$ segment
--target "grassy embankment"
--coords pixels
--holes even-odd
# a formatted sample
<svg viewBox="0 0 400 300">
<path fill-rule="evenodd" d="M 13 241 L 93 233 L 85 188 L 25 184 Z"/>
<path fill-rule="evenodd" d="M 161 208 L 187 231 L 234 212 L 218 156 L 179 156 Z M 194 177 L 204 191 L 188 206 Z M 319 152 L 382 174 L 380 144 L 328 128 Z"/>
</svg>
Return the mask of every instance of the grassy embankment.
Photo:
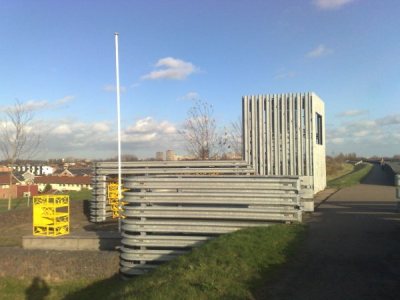
<svg viewBox="0 0 400 300">
<path fill-rule="evenodd" d="M 356 165 L 351 172 L 341 176 L 328 180 L 328 184 L 327 182 L 328 187 L 337 188 L 342 188 L 347 187 L 358 184 L 366 177 L 371 170 L 373 166 L 372 164 L 366 163 L 362 163 L 357 165 Z"/>
<path fill-rule="evenodd" d="M 186 255 L 163 265 L 151 273 L 128 281 L 123 281 L 118 278 L 112 278 L 95 282 L 88 282 L 83 278 L 73 282 L 47 283 L 38 278 L 30 281 L 7 278 L 0 278 L 0 297 L 7 299 L 22 299 L 26 296 L 40 295 L 46 299 L 190 299 L 247 299 L 252 298 L 252 292 L 261 284 L 273 275 L 275 270 L 292 256 L 305 235 L 306 227 L 300 224 L 294 225 L 280 225 L 264 228 L 249 228 L 231 234 L 223 235 Z"/>
<path fill-rule="evenodd" d="M 334 163 L 333 167 L 331 162 L 330 165 L 327 161 L 327 181 L 329 182 L 335 179 L 343 176 L 350 173 L 354 170 L 354 165 L 349 163 Z"/>
</svg>

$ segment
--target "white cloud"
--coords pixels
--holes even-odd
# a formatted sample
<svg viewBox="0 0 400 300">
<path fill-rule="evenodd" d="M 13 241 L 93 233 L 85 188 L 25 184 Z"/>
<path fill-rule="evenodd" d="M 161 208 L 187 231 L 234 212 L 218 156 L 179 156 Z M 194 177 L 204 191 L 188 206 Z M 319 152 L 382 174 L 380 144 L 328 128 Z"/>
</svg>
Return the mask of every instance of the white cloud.
<svg viewBox="0 0 400 300">
<path fill-rule="evenodd" d="M 46 100 L 30 100 L 28 101 L 23 103 L 22 106 L 28 111 L 33 111 L 45 109 L 50 107 L 50 103 Z"/>
<path fill-rule="evenodd" d="M 54 109 L 64 105 L 69 102 L 75 99 L 75 97 L 70 95 L 61 98 L 54 101 L 50 101 L 43 99 L 42 100 L 32 99 L 25 102 L 20 102 L 23 109 L 30 112 L 43 110 Z M 9 109 L 13 109 L 14 105 L 14 104 L 7 106 L 1 106 L 0 111 L 5 111 Z"/>
<path fill-rule="evenodd" d="M 190 92 L 189 92 L 183 96 L 179 98 L 178 99 L 178 100 L 187 101 L 193 101 L 199 99 L 200 99 L 200 95 L 196 92 L 192 92 L 194 91 Z"/>
<path fill-rule="evenodd" d="M 351 117 L 365 115 L 369 113 L 369 111 L 367 110 L 350 110 L 342 112 L 336 115 L 339 117 Z"/>
<path fill-rule="evenodd" d="M 116 85 L 111 84 L 107 84 L 103 86 L 103 91 L 110 92 L 116 92 Z M 124 93 L 127 90 L 125 86 L 121 86 L 120 84 L 120 92 Z"/>
<path fill-rule="evenodd" d="M 306 56 L 310 58 L 316 58 L 328 55 L 333 53 L 333 50 L 329 48 L 328 48 L 322 44 L 320 44 L 315 48 L 308 52 Z"/>
<path fill-rule="evenodd" d="M 107 122 L 97 122 L 92 125 L 94 130 L 97 132 L 102 133 L 110 132 L 111 130 L 110 124 Z"/>
<path fill-rule="evenodd" d="M 171 123 L 167 121 L 158 122 L 151 117 L 147 117 L 142 119 L 137 120 L 134 124 L 125 129 L 126 136 L 134 136 L 140 134 L 144 134 L 152 136 L 156 135 L 171 134 L 175 134 L 177 131 L 176 127 Z"/>
<path fill-rule="evenodd" d="M 378 124 L 383 126 L 390 125 L 399 125 L 400 123 L 400 114 L 396 114 L 398 115 L 390 115 L 383 118 L 377 120 L 377 122 Z"/>
<path fill-rule="evenodd" d="M 314 5 L 318 7 L 319 9 L 328 10 L 337 9 L 343 6 L 355 1 L 356 0 L 313 0 Z"/>
<path fill-rule="evenodd" d="M 54 134 L 63 135 L 67 135 L 72 133 L 72 128 L 67 124 L 61 124 L 54 128 L 51 132 Z"/>
<path fill-rule="evenodd" d="M 56 100 L 55 103 L 56 106 L 63 105 L 70 102 L 74 100 L 76 98 L 73 96 L 69 95 L 67 96 L 66 96 L 62 98 Z"/>
<path fill-rule="evenodd" d="M 343 139 L 345 138 L 335 137 L 333 139 L 332 137 L 329 141 L 330 143 L 335 144 L 343 144 L 345 140 Z"/>
<path fill-rule="evenodd" d="M 188 76 L 197 71 L 197 67 L 196 67 L 190 62 L 186 62 L 182 60 L 170 57 L 159 59 L 155 66 L 159 69 L 142 76 L 141 78 L 147 80 L 165 79 L 180 80 L 186 79 Z"/>
<path fill-rule="evenodd" d="M 355 152 L 361 155 L 371 156 L 372 155 L 393 155 L 399 153 L 400 135 L 400 114 L 395 115 L 390 115 L 377 119 L 344 119 L 347 121 L 335 126 L 327 126 L 327 139 L 328 149 L 338 152 Z"/>
</svg>

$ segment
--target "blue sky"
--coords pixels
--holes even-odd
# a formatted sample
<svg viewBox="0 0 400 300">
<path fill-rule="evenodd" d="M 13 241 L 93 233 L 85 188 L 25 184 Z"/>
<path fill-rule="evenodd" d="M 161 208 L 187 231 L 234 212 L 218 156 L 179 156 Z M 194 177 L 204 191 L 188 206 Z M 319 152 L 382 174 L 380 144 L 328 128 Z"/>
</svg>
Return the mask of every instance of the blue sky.
<svg viewBox="0 0 400 300">
<path fill-rule="evenodd" d="M 0 105 L 4 108 L 18 99 L 35 109 L 35 119 L 43 139 L 41 158 L 74 156 L 92 158 L 110 157 L 116 155 L 116 133 L 114 31 L 119 33 L 122 123 L 124 140 L 122 152 L 150 158 L 159 150 L 175 149 L 179 154 L 184 152 L 181 139 L 177 132 L 182 125 L 193 98 L 200 98 L 212 104 L 218 124 L 222 127 L 241 116 L 241 99 L 242 95 L 315 91 L 326 104 L 327 153 L 354 152 L 364 155 L 387 155 L 400 154 L 400 2 L 395 0 L 376 1 L 371 0 L 193 1 L 12 1 L 0 0 Z"/>
</svg>

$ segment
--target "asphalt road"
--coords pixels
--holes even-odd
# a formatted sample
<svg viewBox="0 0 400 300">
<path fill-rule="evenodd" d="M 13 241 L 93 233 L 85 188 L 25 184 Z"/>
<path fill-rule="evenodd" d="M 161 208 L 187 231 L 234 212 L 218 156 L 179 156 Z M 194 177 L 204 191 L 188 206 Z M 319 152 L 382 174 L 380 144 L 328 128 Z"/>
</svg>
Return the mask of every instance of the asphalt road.
<svg viewBox="0 0 400 300">
<path fill-rule="evenodd" d="M 400 213 L 396 212 L 395 193 L 392 177 L 387 175 L 379 166 L 375 166 L 370 174 L 363 184 L 340 190 L 320 205 L 318 209 L 308 221 L 310 227 L 308 236 L 295 259 L 277 274 L 276 278 L 266 283 L 255 295 L 257 299 L 364 299 L 400 299 Z"/>
</svg>

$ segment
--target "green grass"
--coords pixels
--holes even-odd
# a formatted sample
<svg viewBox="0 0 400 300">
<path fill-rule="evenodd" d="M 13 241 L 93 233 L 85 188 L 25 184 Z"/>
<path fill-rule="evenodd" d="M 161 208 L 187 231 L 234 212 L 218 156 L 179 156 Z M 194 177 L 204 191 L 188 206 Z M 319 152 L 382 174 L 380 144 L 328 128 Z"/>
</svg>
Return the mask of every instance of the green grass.
<svg viewBox="0 0 400 300">
<path fill-rule="evenodd" d="M 25 198 L 21 197 L 23 198 L 12 199 L 11 208 L 13 210 L 18 209 L 22 209 L 27 208 L 27 198 Z M 8 199 L 0 199 L 0 213 L 8 210 Z M 32 197 L 31 200 L 32 202 Z"/>
<path fill-rule="evenodd" d="M 367 163 L 363 163 L 354 167 L 353 171 L 350 173 L 335 179 L 328 181 L 328 187 L 338 188 L 342 188 L 347 187 L 358 184 L 366 177 L 371 170 L 373 166 L 372 164 Z"/>
<path fill-rule="evenodd" d="M 70 195 L 70 200 L 86 200 L 91 199 L 92 195 L 92 191 L 87 189 L 84 189 L 80 191 L 74 191 L 68 192 L 69 197 Z"/>
<path fill-rule="evenodd" d="M 87 200 L 91 198 L 91 190 L 83 189 L 85 190 L 79 191 L 73 191 L 66 193 L 70 196 L 70 200 Z M 27 205 L 27 198 L 25 197 L 20 197 L 22 198 L 12 199 L 12 201 L 11 210 L 20 209 L 24 209 L 28 208 Z M 0 199 L 0 213 L 8 211 L 8 199 Z M 30 203 L 30 207 L 32 204 L 32 198 L 31 196 Z"/>
<path fill-rule="evenodd" d="M 327 178 L 328 182 L 337 178 L 341 177 L 350 173 L 354 170 L 354 165 L 349 163 L 343 163 L 339 165 L 339 168 L 332 173 L 331 174 L 327 174 Z"/>
<path fill-rule="evenodd" d="M 278 225 L 265 228 L 249 228 L 230 234 L 224 235 L 207 243 L 189 254 L 161 266 L 153 272 L 127 281 L 123 281 L 116 277 L 91 283 L 90 285 L 83 279 L 79 281 L 54 284 L 42 283 L 35 291 L 34 284 L 30 283 L 32 292 L 49 294 L 46 299 L 97 299 L 251 299 L 254 291 L 264 282 L 276 273 L 275 271 L 292 257 L 306 233 L 306 226 L 299 224 L 294 225 Z M 28 282 L 19 282 L 0 278 L 1 295 L 8 299 L 21 299 L 29 287 Z"/>
<path fill-rule="evenodd" d="M 84 280 L 64 283 L 58 283 L 48 284 L 45 280 L 36 277 L 31 280 L 26 279 L 20 280 L 12 278 L 0 277 L 0 300 L 10 300 L 8 299 L 19 300 L 33 299 L 42 300 L 56 300 L 63 299 L 67 295 L 78 291 L 85 284 L 90 284 L 90 282 Z"/>
</svg>

